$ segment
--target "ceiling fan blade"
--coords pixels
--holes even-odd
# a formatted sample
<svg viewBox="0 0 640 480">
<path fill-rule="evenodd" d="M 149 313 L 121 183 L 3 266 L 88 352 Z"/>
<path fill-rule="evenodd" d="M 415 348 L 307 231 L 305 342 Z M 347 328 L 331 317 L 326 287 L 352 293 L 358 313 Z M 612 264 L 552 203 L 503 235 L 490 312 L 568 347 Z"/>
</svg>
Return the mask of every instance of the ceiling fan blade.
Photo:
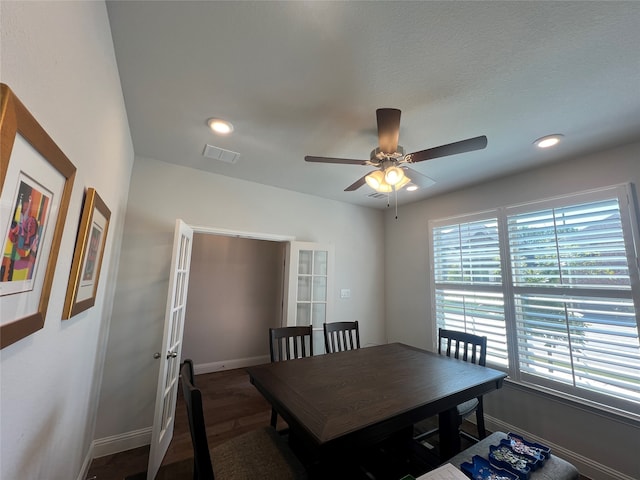
<svg viewBox="0 0 640 480">
<path fill-rule="evenodd" d="M 379 146 L 381 151 L 388 154 L 392 154 L 396 152 L 398 145 L 401 112 L 399 109 L 389 108 L 378 108 L 376 112 L 378 128 L 378 132 Z"/>
<path fill-rule="evenodd" d="M 367 160 L 348 159 L 338 158 L 323 157 L 309 156 L 305 156 L 305 161 L 309 162 L 324 163 L 348 164 L 359 165 L 367 165 L 369 161 Z"/>
<path fill-rule="evenodd" d="M 409 154 L 410 158 L 409 162 L 414 163 L 437 158 L 483 149 L 487 146 L 487 139 L 485 135 L 472 138 L 436 147 L 416 152 Z"/>
<path fill-rule="evenodd" d="M 366 183 L 365 179 L 368 174 L 359 179 L 355 182 L 346 188 L 345 189 L 344 191 L 355 191 Z"/>
<path fill-rule="evenodd" d="M 404 170 L 405 174 L 411 181 L 414 184 L 420 188 L 426 188 L 436 183 L 434 180 L 427 176 L 420 173 L 415 170 L 410 168 L 405 165 L 399 167 Z"/>
</svg>

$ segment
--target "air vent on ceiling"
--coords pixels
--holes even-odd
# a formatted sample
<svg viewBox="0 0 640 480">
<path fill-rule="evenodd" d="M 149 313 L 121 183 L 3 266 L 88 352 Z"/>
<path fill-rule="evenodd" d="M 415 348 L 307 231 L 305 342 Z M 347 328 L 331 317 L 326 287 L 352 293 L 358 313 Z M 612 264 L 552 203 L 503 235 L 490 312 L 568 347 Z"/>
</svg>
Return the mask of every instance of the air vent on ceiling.
<svg viewBox="0 0 640 480">
<path fill-rule="evenodd" d="M 228 150 L 223 149 L 212 145 L 206 144 L 203 154 L 205 157 L 221 161 L 232 164 L 235 164 L 240 155 L 239 153 Z"/>
<path fill-rule="evenodd" d="M 368 193 L 367 197 L 377 199 L 387 199 L 389 194 L 385 193 L 374 192 L 369 194 Z"/>
</svg>

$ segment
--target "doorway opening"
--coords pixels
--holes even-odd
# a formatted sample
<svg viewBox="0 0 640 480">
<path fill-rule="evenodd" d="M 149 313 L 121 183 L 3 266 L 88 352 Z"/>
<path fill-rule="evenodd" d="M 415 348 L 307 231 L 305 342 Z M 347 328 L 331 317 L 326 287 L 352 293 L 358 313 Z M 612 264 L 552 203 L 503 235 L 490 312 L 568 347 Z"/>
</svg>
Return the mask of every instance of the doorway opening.
<svg viewBox="0 0 640 480">
<path fill-rule="evenodd" d="M 282 325 L 284 289 L 286 241 L 260 238 L 256 236 L 224 235 L 208 231 L 202 232 L 194 229 L 191 267 L 183 343 L 182 358 L 191 358 L 196 366 L 196 374 L 208 373 L 269 362 L 268 329 Z"/>
</svg>

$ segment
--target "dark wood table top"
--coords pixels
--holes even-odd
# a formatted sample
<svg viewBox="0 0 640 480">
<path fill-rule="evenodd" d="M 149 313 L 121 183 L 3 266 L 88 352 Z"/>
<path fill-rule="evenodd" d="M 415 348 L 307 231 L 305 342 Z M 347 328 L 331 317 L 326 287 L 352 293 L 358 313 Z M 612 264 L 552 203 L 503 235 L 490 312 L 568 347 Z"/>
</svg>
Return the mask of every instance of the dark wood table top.
<svg viewBox="0 0 640 480">
<path fill-rule="evenodd" d="M 501 387 L 506 373 L 457 360 L 399 343 L 393 343 L 348 351 L 262 365 L 247 368 L 252 383 L 296 432 L 302 432 L 316 446 L 339 443 L 360 444 L 364 441 L 371 442 L 384 438 L 388 434 L 408 427 L 420 420 L 453 408 L 458 404 Z"/>
</svg>

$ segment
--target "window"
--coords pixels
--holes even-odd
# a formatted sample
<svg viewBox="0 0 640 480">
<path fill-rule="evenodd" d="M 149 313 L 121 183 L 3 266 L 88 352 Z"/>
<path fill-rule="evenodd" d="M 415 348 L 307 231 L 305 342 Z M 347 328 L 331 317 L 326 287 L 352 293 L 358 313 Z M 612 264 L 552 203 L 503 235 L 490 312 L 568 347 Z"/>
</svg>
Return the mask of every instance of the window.
<svg viewBox="0 0 640 480">
<path fill-rule="evenodd" d="M 500 254 L 500 246 L 498 236 L 497 217 L 481 216 L 466 223 L 448 224 L 432 228 L 435 289 L 435 308 L 437 324 L 449 328 L 487 336 L 489 340 L 488 345 L 487 360 L 491 363 L 507 367 L 508 363 L 507 349 L 504 341 L 506 335 Z"/>
<path fill-rule="evenodd" d="M 513 380 L 550 389 L 638 415 L 640 411 L 640 343 L 638 334 L 640 290 L 638 253 L 634 249 L 640 242 L 629 186 L 620 186 L 531 204 L 501 208 L 491 212 L 431 222 L 429 226 L 431 254 L 433 261 L 433 307 L 437 326 L 467 331 L 488 337 L 488 364 L 506 369 Z"/>
</svg>

